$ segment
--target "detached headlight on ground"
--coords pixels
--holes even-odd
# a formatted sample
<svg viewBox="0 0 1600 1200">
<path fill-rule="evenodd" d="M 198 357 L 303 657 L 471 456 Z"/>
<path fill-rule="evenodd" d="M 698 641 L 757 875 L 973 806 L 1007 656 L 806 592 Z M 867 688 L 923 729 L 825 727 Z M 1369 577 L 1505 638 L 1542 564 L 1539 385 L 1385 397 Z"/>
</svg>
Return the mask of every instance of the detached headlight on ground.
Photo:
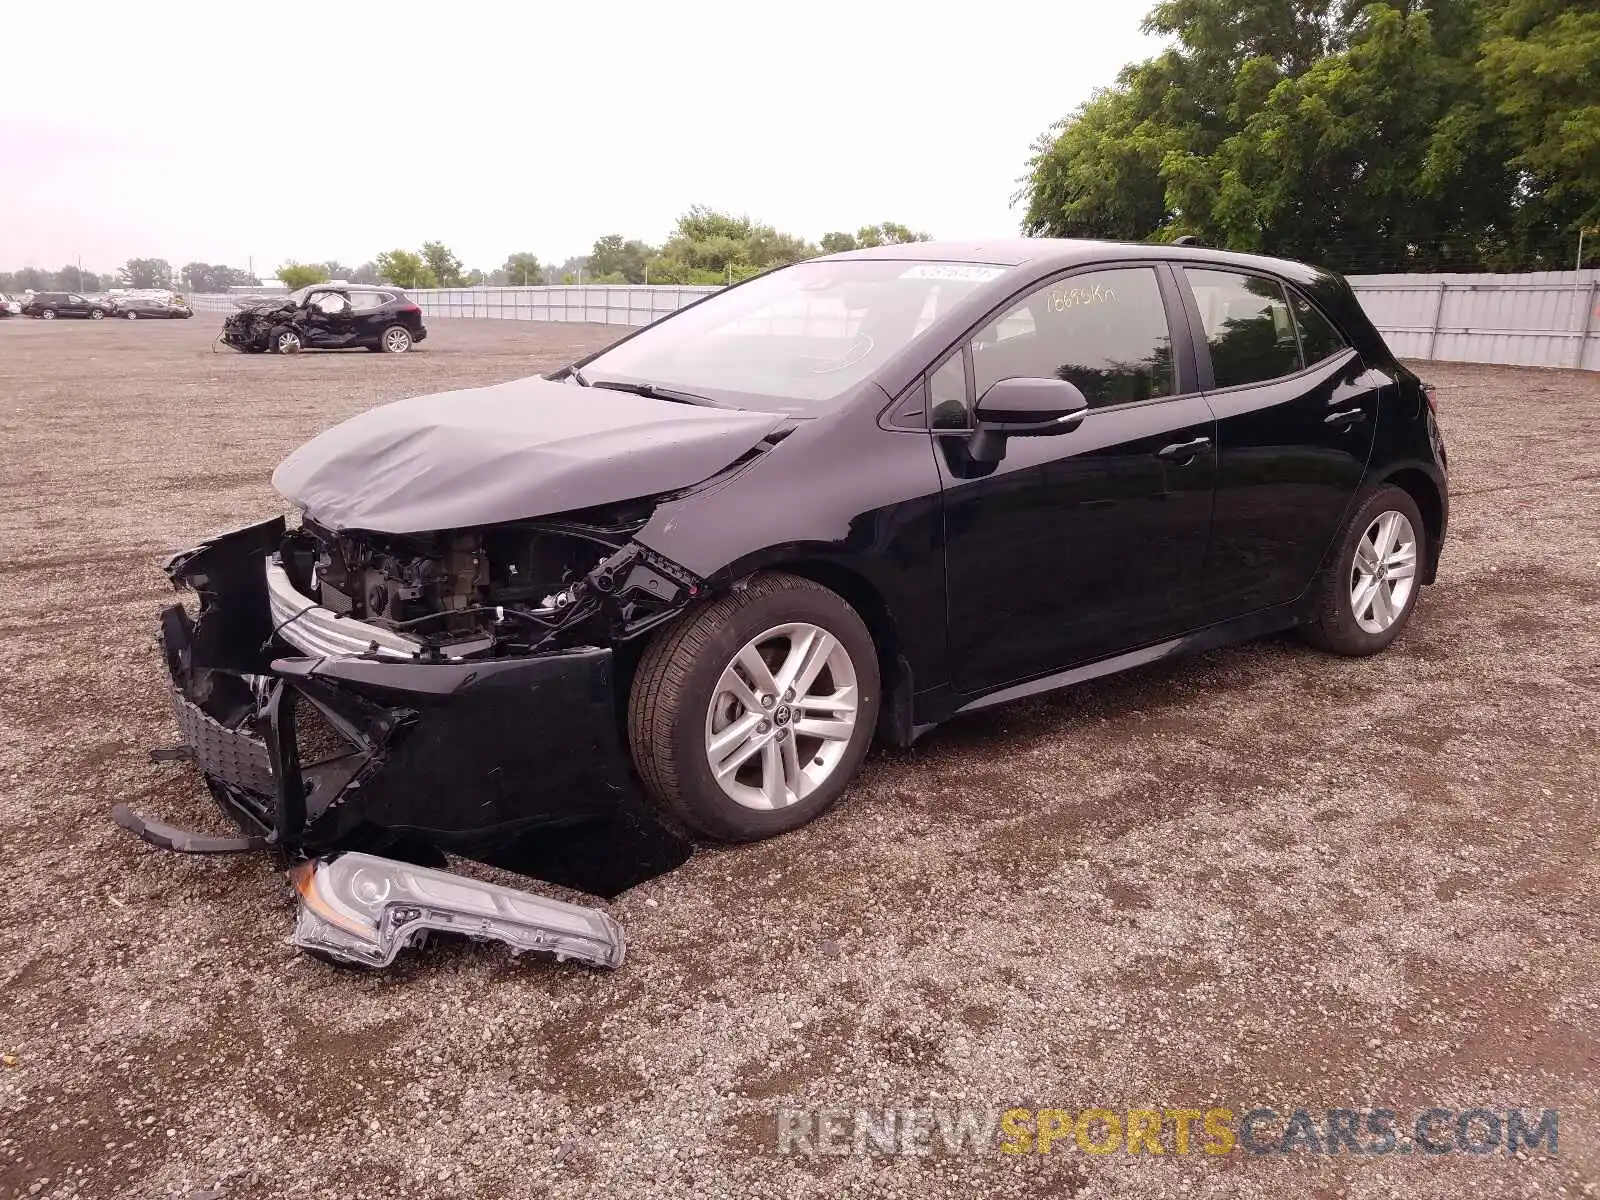
<svg viewBox="0 0 1600 1200">
<path fill-rule="evenodd" d="M 372 967 L 387 967 L 401 950 L 431 930 L 502 942 L 516 950 L 549 953 L 559 961 L 574 959 L 592 966 L 618 967 L 626 956 L 622 929 L 604 913 L 458 875 L 357 852 L 297 864 L 288 872 L 300 899 L 294 942 L 301 948 L 322 953 L 344 962 Z"/>
</svg>

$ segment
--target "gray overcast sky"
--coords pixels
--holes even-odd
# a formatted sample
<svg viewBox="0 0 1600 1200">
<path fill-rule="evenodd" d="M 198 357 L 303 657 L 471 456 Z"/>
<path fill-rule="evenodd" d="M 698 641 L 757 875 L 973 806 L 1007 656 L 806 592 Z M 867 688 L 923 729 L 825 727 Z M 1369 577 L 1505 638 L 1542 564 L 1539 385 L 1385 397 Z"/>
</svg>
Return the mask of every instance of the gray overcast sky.
<svg viewBox="0 0 1600 1200">
<path fill-rule="evenodd" d="M 805 236 L 890 218 L 947 238 L 1015 233 L 1019 217 L 1008 204 L 1034 136 L 1159 44 L 1138 32 L 1148 0 L 951 9 L 897 0 L 781 4 L 684 2 L 379 4 L 113 3 L 84 0 L 66 5 L 6 5 L 7 75 L 0 97 L 0 268 L 83 266 L 105 271 L 134 256 L 247 265 L 266 275 L 288 258 L 359 263 L 386 249 L 443 239 L 467 265 L 490 269 L 519 249 L 556 262 L 610 231 L 657 241 L 692 202 L 744 213 Z"/>
</svg>

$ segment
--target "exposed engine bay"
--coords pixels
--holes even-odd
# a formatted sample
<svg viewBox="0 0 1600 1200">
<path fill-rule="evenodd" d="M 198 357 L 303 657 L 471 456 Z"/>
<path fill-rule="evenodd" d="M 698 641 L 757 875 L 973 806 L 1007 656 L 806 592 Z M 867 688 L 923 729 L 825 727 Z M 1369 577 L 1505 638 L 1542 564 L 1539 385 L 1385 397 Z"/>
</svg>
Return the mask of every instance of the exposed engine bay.
<svg viewBox="0 0 1600 1200">
<path fill-rule="evenodd" d="M 486 528 L 414 535 L 334 533 L 309 520 L 285 534 L 278 560 L 296 591 L 338 617 L 401 634 L 421 644 L 423 657 L 503 656 L 534 653 L 583 644 L 606 644 L 643 634 L 701 592 L 701 581 L 630 539 L 650 516 L 650 504 L 567 517 L 516 522 Z M 274 631 L 293 644 L 296 640 L 292 617 Z"/>
</svg>

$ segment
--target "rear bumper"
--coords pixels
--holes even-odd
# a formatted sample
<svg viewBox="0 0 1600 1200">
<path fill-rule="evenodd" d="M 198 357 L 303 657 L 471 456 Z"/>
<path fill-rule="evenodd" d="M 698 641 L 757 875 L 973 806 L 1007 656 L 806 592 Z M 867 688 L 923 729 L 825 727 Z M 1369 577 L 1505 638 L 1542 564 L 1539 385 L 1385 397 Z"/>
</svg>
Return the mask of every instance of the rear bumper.
<svg viewBox="0 0 1600 1200">
<path fill-rule="evenodd" d="M 286 865 L 351 850 L 434 863 L 449 852 L 595 894 L 610 896 L 682 863 L 689 844 L 661 824 L 634 782 L 620 738 L 612 651 L 599 646 L 517 658 L 425 662 L 369 650 L 307 654 L 273 634 L 282 617 L 266 563 L 284 532 L 280 518 L 219 537 L 168 562 L 169 574 L 200 592 L 198 620 L 176 604 L 161 614 L 161 639 L 169 697 L 186 758 L 200 771 L 215 799 L 249 837 L 264 838 Z"/>
</svg>

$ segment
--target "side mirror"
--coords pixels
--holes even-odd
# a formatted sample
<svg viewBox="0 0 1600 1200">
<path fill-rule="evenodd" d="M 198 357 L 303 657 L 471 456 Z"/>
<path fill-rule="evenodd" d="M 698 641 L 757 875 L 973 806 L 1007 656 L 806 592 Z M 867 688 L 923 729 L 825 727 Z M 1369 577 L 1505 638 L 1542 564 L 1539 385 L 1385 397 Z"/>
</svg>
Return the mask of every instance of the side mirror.
<svg viewBox="0 0 1600 1200">
<path fill-rule="evenodd" d="M 1045 436 L 1070 432 L 1081 425 L 1088 411 L 1088 401 L 1079 388 L 1070 382 L 1051 378 L 1008 378 L 996 382 L 978 399 L 975 414 L 975 429 L 969 448 L 972 459 L 979 462 L 998 462 L 1003 455 L 1005 438 L 1015 436 Z"/>
</svg>

